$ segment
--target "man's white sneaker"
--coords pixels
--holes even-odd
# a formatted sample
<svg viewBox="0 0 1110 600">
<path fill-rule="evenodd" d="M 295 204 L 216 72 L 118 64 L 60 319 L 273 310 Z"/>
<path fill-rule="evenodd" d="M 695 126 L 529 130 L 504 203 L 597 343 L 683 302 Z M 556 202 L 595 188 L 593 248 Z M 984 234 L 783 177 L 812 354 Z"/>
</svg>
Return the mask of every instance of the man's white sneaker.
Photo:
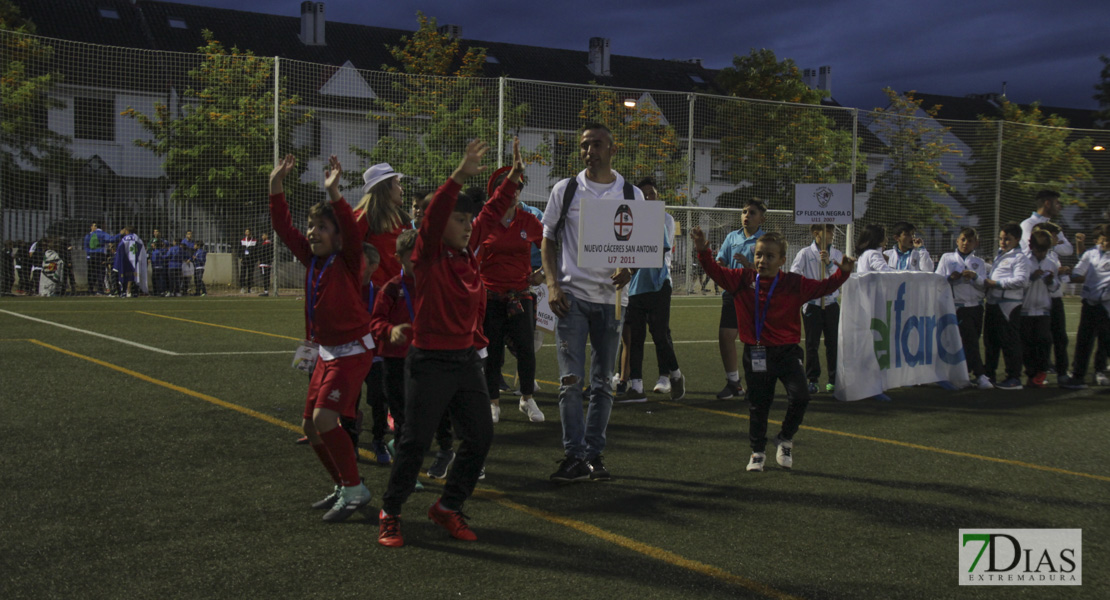
<svg viewBox="0 0 1110 600">
<path fill-rule="evenodd" d="M 526 415 L 532 423 L 544 422 L 545 418 L 542 412 L 535 403 L 534 399 L 530 398 L 526 399 L 522 398 L 519 403 L 519 410 Z"/>
<path fill-rule="evenodd" d="M 792 441 L 783 439 L 779 436 L 777 436 L 771 440 L 777 447 L 776 459 L 779 465 L 786 469 L 792 468 Z"/>
<path fill-rule="evenodd" d="M 765 453 L 757 452 L 752 454 L 749 462 L 746 468 L 747 471 L 752 472 L 762 472 L 765 459 Z"/>
<path fill-rule="evenodd" d="M 1106 372 L 1096 372 L 1095 379 L 1097 386 L 1110 386 L 1110 376 L 1107 375 Z"/>
<path fill-rule="evenodd" d="M 671 384 L 670 379 L 667 375 L 663 375 L 659 377 L 659 378 L 653 390 L 656 393 L 664 393 L 669 394 L 671 391 Z"/>
<path fill-rule="evenodd" d="M 984 390 L 989 389 L 993 389 L 994 386 L 986 375 L 980 375 L 977 380 L 977 385 L 979 389 Z"/>
<path fill-rule="evenodd" d="M 496 424 L 499 422 L 500 413 L 500 409 L 499 405 L 496 405 L 491 403 L 490 408 L 491 406 L 491 412 L 492 422 Z"/>
</svg>

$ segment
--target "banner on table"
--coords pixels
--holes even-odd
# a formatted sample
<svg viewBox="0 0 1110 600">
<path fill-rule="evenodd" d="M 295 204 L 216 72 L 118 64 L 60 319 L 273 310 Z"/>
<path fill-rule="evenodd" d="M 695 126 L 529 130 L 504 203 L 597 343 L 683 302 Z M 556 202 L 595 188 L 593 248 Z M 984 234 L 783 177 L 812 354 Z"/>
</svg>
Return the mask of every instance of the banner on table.
<svg viewBox="0 0 1110 600">
<path fill-rule="evenodd" d="M 578 266 L 584 268 L 659 268 L 663 266 L 663 239 L 665 206 L 663 202 L 646 202 L 627 200 L 590 199 L 582 202 L 579 220 L 578 253 Z"/>
<path fill-rule="evenodd" d="M 950 285 L 941 275 L 921 272 L 873 272 L 853 275 L 841 288 L 838 357 L 835 397 L 840 400 L 857 400 L 877 395 L 884 390 L 904 386 L 947 381 L 961 387 L 970 383 Z"/>
</svg>

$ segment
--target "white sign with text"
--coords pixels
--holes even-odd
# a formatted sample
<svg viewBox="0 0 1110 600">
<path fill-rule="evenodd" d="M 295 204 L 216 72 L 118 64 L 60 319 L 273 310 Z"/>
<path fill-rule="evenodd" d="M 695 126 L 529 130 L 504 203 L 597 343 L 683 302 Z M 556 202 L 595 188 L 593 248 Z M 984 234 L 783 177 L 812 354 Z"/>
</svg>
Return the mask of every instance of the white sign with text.
<svg viewBox="0 0 1110 600">
<path fill-rule="evenodd" d="M 535 297 L 536 317 L 536 326 L 541 329 L 554 332 L 556 328 L 558 319 L 552 310 L 549 303 L 549 292 L 546 284 L 542 284 L 537 286 L 533 286 L 532 290 Z"/>
<path fill-rule="evenodd" d="M 584 268 L 659 268 L 663 266 L 664 222 L 665 204 L 661 202 L 625 200 L 590 199 L 582 201 L 579 221 L 578 252 L 578 266 Z"/>
<path fill-rule="evenodd" d="M 849 182 L 842 184 L 795 184 L 795 223 L 804 225 L 821 224 L 851 224 L 853 220 L 853 200 L 852 186 Z"/>
</svg>

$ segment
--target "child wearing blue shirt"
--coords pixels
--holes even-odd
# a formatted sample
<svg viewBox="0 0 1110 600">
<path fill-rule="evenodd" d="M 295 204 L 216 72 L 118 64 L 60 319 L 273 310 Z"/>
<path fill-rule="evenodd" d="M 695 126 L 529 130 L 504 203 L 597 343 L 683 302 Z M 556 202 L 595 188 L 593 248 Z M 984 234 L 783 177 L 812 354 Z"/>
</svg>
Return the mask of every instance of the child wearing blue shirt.
<svg viewBox="0 0 1110 600">
<path fill-rule="evenodd" d="M 166 294 L 167 282 L 167 265 L 166 252 L 163 246 L 163 242 L 159 240 L 154 242 L 153 249 L 150 254 L 150 258 L 153 274 L 153 286 L 152 295 L 161 295 Z"/>
<path fill-rule="evenodd" d="M 758 199 L 751 199 L 746 202 L 741 214 L 742 228 L 728 234 L 723 242 L 716 256 L 716 262 L 722 266 L 733 269 L 750 268 L 753 260 L 755 243 L 764 233 L 761 226 L 765 220 L 766 206 Z M 738 355 L 736 345 L 738 334 L 734 301 L 731 294 L 726 291 L 722 295 L 722 306 L 719 324 L 719 347 L 723 365 L 726 372 L 726 385 L 716 396 L 719 401 L 744 396 L 744 391 L 739 380 Z"/>
<path fill-rule="evenodd" d="M 204 283 L 203 278 L 206 262 L 207 251 L 204 242 L 198 241 L 196 244 L 196 249 L 192 257 L 192 261 L 194 265 L 194 295 L 199 296 L 206 296 L 206 287 Z"/>
<path fill-rule="evenodd" d="M 168 285 L 165 296 L 180 296 L 182 275 L 181 270 L 184 250 L 180 243 L 171 243 L 166 252 L 167 265 Z"/>
</svg>

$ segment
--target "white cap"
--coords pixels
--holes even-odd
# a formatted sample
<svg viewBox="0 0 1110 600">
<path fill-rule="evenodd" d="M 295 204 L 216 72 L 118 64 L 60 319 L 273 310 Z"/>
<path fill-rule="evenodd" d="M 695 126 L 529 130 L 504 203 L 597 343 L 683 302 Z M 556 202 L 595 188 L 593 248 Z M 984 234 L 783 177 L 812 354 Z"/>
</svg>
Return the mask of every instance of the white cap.
<svg viewBox="0 0 1110 600">
<path fill-rule="evenodd" d="M 362 189 L 363 194 L 367 194 L 375 185 L 391 177 L 401 178 L 405 175 L 395 172 L 388 163 L 380 163 L 371 166 L 364 172 L 363 177 L 365 183 Z"/>
</svg>

